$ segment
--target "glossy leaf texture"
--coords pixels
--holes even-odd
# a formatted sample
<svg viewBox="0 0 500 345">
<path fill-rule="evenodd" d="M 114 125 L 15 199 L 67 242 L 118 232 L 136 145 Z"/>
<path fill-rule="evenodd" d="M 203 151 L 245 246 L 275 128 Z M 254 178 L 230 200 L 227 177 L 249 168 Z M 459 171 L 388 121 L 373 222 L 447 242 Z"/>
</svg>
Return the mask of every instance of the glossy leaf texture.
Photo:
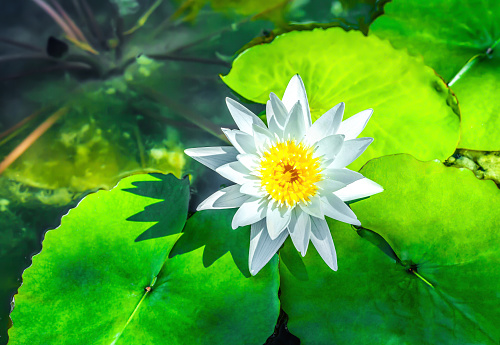
<svg viewBox="0 0 500 345">
<path fill-rule="evenodd" d="M 500 288 L 498 233 L 500 218 L 496 207 L 500 202 L 500 195 L 493 181 L 478 181 L 470 171 L 446 167 L 438 162 L 421 162 L 408 155 L 395 155 L 372 160 L 360 172 L 386 187 L 384 192 L 351 206 L 365 229 L 354 230 L 348 225 L 334 221 L 328 221 L 337 250 L 339 270 L 335 272 L 329 270 L 312 246 L 303 260 L 288 260 L 280 266 L 282 307 L 289 316 L 289 329 L 305 344 L 497 344 L 500 338 L 497 322 L 500 318 L 498 295 Z M 293 247 L 288 244 L 280 255 L 296 256 Z"/>
<path fill-rule="evenodd" d="M 367 37 L 356 31 L 346 32 L 339 28 L 285 33 L 270 43 L 252 47 L 238 56 L 230 72 L 223 80 L 228 86 L 245 98 L 260 103 L 266 103 L 271 91 L 281 97 L 290 78 L 297 73 L 302 77 L 307 91 L 313 121 L 339 102 L 346 102 L 345 119 L 368 108 L 374 108 L 374 113 L 367 126 L 360 136 L 373 137 L 375 141 L 360 158 L 349 167 L 357 170 L 370 159 L 393 153 L 409 153 L 422 160 L 445 159 L 453 153 L 459 138 L 459 118 L 456 101 L 442 80 L 419 59 L 410 56 L 404 51 L 395 49 L 387 42 L 374 37 Z"/>
<path fill-rule="evenodd" d="M 135 175 L 124 179 L 112 191 L 102 191 L 88 196 L 74 209 L 64 216 L 60 227 L 46 234 L 42 252 L 34 257 L 32 266 L 24 272 L 23 284 L 15 298 L 15 306 L 11 315 L 14 325 L 10 332 L 10 344 L 206 344 L 255 344 L 264 343 L 273 330 L 279 313 L 277 260 L 275 258 L 257 277 L 247 278 L 239 271 L 230 255 L 222 256 L 208 268 L 203 267 L 202 248 L 169 259 L 168 254 L 180 235 L 176 234 L 139 241 L 134 240 L 162 218 L 160 214 L 179 201 L 176 194 L 164 194 L 165 201 L 143 196 L 172 190 L 187 182 L 178 180 L 170 176 Z M 129 216 L 149 212 L 151 221 L 128 221 Z M 187 204 L 186 210 L 170 216 L 186 219 Z M 159 189 L 155 192 L 150 188 L 138 190 L 151 183 Z M 210 226 L 218 227 L 220 223 L 214 222 Z M 201 231 L 210 231 L 206 225 Z M 163 203 L 163 208 L 154 208 Z"/>
<path fill-rule="evenodd" d="M 497 91 L 500 74 L 500 54 L 497 45 L 500 41 L 500 2 L 493 0 L 433 0 L 429 1 L 409 0 L 395 0 L 385 6 L 385 13 L 372 24 L 370 33 L 389 40 L 395 47 L 408 49 L 410 53 L 423 56 L 425 63 L 435 69 L 448 82 L 452 82 L 451 86 L 459 99 L 462 116 L 462 135 L 459 147 L 468 149 L 500 151 L 500 135 L 498 135 L 500 102 Z M 473 59 L 472 66 L 457 79 L 453 78 Z"/>
</svg>

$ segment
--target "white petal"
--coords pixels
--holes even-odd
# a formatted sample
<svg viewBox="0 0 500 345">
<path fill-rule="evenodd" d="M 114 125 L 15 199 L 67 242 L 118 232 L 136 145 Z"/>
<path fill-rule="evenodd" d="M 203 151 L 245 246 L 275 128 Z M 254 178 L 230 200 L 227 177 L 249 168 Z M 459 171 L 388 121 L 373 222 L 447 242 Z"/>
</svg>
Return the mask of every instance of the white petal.
<svg viewBox="0 0 500 345">
<path fill-rule="evenodd" d="M 307 130 L 306 137 L 306 141 L 311 145 L 324 138 L 325 137 L 336 134 L 342 120 L 343 115 L 345 107 L 344 102 L 338 104 L 329 110 L 313 123 L 311 127 Z"/>
<path fill-rule="evenodd" d="M 197 211 L 205 210 L 210 209 L 223 209 L 240 207 L 242 204 L 250 198 L 249 196 L 240 192 L 240 185 L 236 184 L 217 191 L 206 199 L 197 207 Z"/>
<path fill-rule="evenodd" d="M 329 193 L 332 193 L 346 187 L 347 184 L 343 183 L 343 182 L 330 179 L 327 178 L 316 183 L 316 185 L 321 191 L 321 195 L 325 195 Z"/>
<path fill-rule="evenodd" d="M 291 219 L 288 228 L 292 241 L 297 250 L 304 256 L 306 254 L 310 237 L 311 227 L 311 223 L 310 216 L 306 213 L 302 211 L 299 207 L 295 207 L 292 213 Z"/>
<path fill-rule="evenodd" d="M 272 106 L 271 101 L 267 101 L 266 108 L 266 114 L 269 131 L 274 134 L 278 135 L 278 137 L 282 137 L 283 135 L 283 128 L 284 127 L 279 124 L 275 114 Z M 283 124 L 285 123 L 285 119 L 283 119 Z"/>
<path fill-rule="evenodd" d="M 256 197 L 262 197 L 266 196 L 266 193 L 261 186 L 261 181 L 259 180 L 255 180 L 257 181 L 253 181 L 247 182 L 241 186 L 239 190 L 241 193 Z"/>
<path fill-rule="evenodd" d="M 235 161 L 238 154 L 238 152 L 234 147 L 228 146 L 222 146 L 220 147 L 208 147 L 194 148 L 183 150 L 186 154 L 194 159 L 199 162 L 213 170 L 217 169 L 219 166 Z"/>
<path fill-rule="evenodd" d="M 267 206 L 267 200 L 260 198 L 252 198 L 247 201 L 241 205 L 241 206 L 235 214 L 232 221 L 232 228 L 235 229 L 239 227 L 246 226 L 258 222 L 266 216 Z"/>
<path fill-rule="evenodd" d="M 244 166 L 251 171 L 252 171 L 259 167 L 259 165 L 260 157 L 254 154 L 240 154 L 236 156 L 237 160 Z"/>
<path fill-rule="evenodd" d="M 364 178 L 350 184 L 336 192 L 334 194 L 338 197 L 344 202 L 359 199 L 373 195 L 381 192 L 385 189 L 378 184 L 366 178 Z"/>
<path fill-rule="evenodd" d="M 328 178 L 334 180 L 342 182 L 346 185 L 350 184 L 354 182 L 363 178 L 365 177 L 361 174 L 357 172 L 344 168 L 342 169 L 326 169 L 322 171 L 322 174 Z"/>
<path fill-rule="evenodd" d="M 350 164 L 358 158 L 366 149 L 373 141 L 373 138 L 358 138 L 344 141 L 343 145 L 340 151 L 335 158 L 332 164 L 327 168 L 343 168 Z"/>
<path fill-rule="evenodd" d="M 306 130 L 305 124 L 303 118 L 300 102 L 297 102 L 292 108 L 290 112 L 284 129 L 283 138 L 288 139 L 290 138 L 300 140 L 305 136 Z"/>
<path fill-rule="evenodd" d="M 251 135 L 253 132 L 252 125 L 256 125 L 261 127 L 265 127 L 265 125 L 261 119 L 252 112 L 245 107 L 239 103 L 230 98 L 226 98 L 226 102 L 229 110 L 236 124 L 240 130 L 246 133 Z"/>
<path fill-rule="evenodd" d="M 271 92 L 270 95 L 270 100 L 271 106 L 273 110 L 273 114 L 279 127 L 284 128 L 288 114 L 288 111 L 285 106 L 282 102 L 275 94 Z"/>
<path fill-rule="evenodd" d="M 274 206 L 272 203 L 269 203 L 267 212 L 266 217 L 266 221 L 269 234 L 270 238 L 274 240 L 278 237 L 281 232 L 285 230 L 288 225 L 290 221 L 291 215 L 291 209 L 285 206 L 279 207 Z"/>
<path fill-rule="evenodd" d="M 302 203 L 298 203 L 299 207 L 305 212 L 312 216 L 319 218 L 324 218 L 324 214 L 321 205 L 321 201 L 320 196 L 316 195 L 310 198 L 310 204 L 306 205 Z"/>
<path fill-rule="evenodd" d="M 270 239 L 266 226 L 266 222 L 264 219 L 256 223 L 252 224 L 251 229 L 249 260 L 249 269 L 251 274 L 254 275 L 258 273 L 269 261 L 277 252 L 288 236 L 288 232 L 284 231 L 274 240 Z"/>
<path fill-rule="evenodd" d="M 317 149 L 315 151 L 313 155 L 314 158 L 319 157 L 323 157 L 323 161 L 333 161 L 338 154 L 341 150 L 344 144 L 344 135 L 334 134 L 336 135 L 331 135 L 326 137 L 322 139 L 318 142 L 316 144 Z"/>
<path fill-rule="evenodd" d="M 340 198 L 333 194 L 323 196 L 321 199 L 322 201 L 322 208 L 325 215 L 331 218 L 350 224 L 357 225 L 361 225 L 361 224 L 354 213 Z"/>
<path fill-rule="evenodd" d="M 358 137 L 364 129 L 371 116 L 373 112 L 373 109 L 368 109 L 352 116 L 341 123 L 339 128 L 337 132 L 339 134 L 344 134 L 347 141 L 348 140 L 353 139 Z"/>
<path fill-rule="evenodd" d="M 253 127 L 254 133 L 253 133 L 255 145 L 256 149 L 261 151 L 271 146 L 271 145 L 274 141 L 274 138 L 270 131 L 266 128 L 262 128 L 254 125 Z"/>
<path fill-rule="evenodd" d="M 305 128 L 308 129 L 311 125 L 311 118 L 310 111 L 305 88 L 302 80 L 300 76 L 296 73 L 291 79 L 285 91 L 284 95 L 282 99 L 283 103 L 288 111 L 290 111 L 297 101 L 300 101 Z"/>
<path fill-rule="evenodd" d="M 313 217 L 311 217 L 311 240 L 316 249 L 320 255 L 326 263 L 332 270 L 337 271 L 338 268 L 337 263 L 337 259 L 336 252 L 330 232 L 326 220 Z"/>
<path fill-rule="evenodd" d="M 250 175 L 250 171 L 244 166 L 239 162 L 237 161 L 223 165 L 216 169 L 216 172 L 225 178 L 236 183 L 241 185 L 249 181 L 258 179 L 257 177 Z"/>
<path fill-rule="evenodd" d="M 243 154 L 246 153 L 255 153 L 256 149 L 253 136 L 239 130 L 233 130 L 222 128 L 223 132 L 231 143 L 236 148 L 238 152 Z"/>
</svg>

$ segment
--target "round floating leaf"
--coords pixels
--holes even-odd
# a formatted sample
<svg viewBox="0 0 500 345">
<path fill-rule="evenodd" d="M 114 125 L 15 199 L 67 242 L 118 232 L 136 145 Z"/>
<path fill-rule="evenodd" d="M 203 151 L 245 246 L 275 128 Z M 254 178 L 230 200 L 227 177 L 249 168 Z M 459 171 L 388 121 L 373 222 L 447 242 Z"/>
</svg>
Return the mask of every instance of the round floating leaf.
<svg viewBox="0 0 500 345">
<path fill-rule="evenodd" d="M 329 222 L 337 250 L 339 269 L 335 273 L 327 267 L 312 247 L 303 260 L 308 276 L 295 274 L 295 265 L 281 266 L 281 297 L 283 308 L 288 314 L 290 331 L 301 338 L 303 344 L 467 344 L 497 344 L 500 339 L 497 321 L 500 317 L 498 294 L 500 290 L 500 274 L 498 270 L 500 251 L 498 247 L 500 219 L 496 205 L 500 204 L 500 194 L 493 182 L 481 182 L 469 171 L 445 167 L 439 162 L 422 163 L 407 155 L 395 155 L 370 161 L 360 172 L 384 186 L 384 192 L 351 205 L 365 229 L 354 231 L 348 225 L 333 221 Z M 293 245 L 283 249 L 293 251 Z"/>
<path fill-rule="evenodd" d="M 452 87 L 460 101 L 463 121 L 462 126 L 463 133 L 459 146 L 464 148 L 480 150 L 500 150 L 500 137 L 497 130 L 500 126 L 500 100 L 497 94 L 497 86 L 500 75 L 500 52 L 491 49 L 500 41 L 500 2 L 496 0 L 433 0 L 429 1 L 409 0 L 395 0 L 385 6 L 385 14 L 377 19 L 371 26 L 371 32 L 380 37 L 389 39 L 394 46 L 407 48 L 411 53 L 423 56 L 425 63 L 432 67 L 449 83 L 471 59 L 480 55 L 470 69 L 457 80 L 453 80 Z"/>
<path fill-rule="evenodd" d="M 281 97 L 291 77 L 297 73 L 301 75 L 307 91 L 313 120 L 341 101 L 346 103 L 345 119 L 367 108 L 374 108 L 374 114 L 361 136 L 374 137 L 375 141 L 360 158 L 349 167 L 357 170 L 371 158 L 394 153 L 410 153 L 422 160 L 445 159 L 455 150 L 459 134 L 459 117 L 455 99 L 441 79 L 421 61 L 391 47 L 389 43 L 374 37 L 366 37 L 356 31 L 346 32 L 338 27 L 326 30 L 318 29 L 311 31 L 291 32 L 277 37 L 273 42 L 253 47 L 242 53 L 234 62 L 230 73 L 222 79 L 229 87 L 249 100 L 265 104 L 271 91 Z"/>
<path fill-rule="evenodd" d="M 186 219 L 186 211 L 169 215 L 176 219 L 162 224 L 177 227 L 177 231 L 152 231 L 149 239 L 136 239 L 153 225 L 161 224 L 166 212 L 182 199 L 175 190 L 181 188 L 188 194 L 187 180 L 180 181 L 170 176 L 136 175 L 123 180 L 112 191 L 103 191 L 90 195 L 64 217 L 60 227 L 47 233 L 42 252 L 33 258 L 33 264 L 23 275 L 24 283 L 15 299 L 15 307 L 11 315 L 14 325 L 10 332 L 10 344 L 182 344 L 263 343 L 273 331 L 279 310 L 277 297 L 278 281 L 276 259 L 255 277 L 247 278 L 239 271 L 230 255 L 224 255 L 208 268 L 203 265 L 201 248 L 169 260 L 168 253 L 180 235 L 158 236 L 180 232 L 179 219 Z M 139 218 L 127 220 L 132 214 L 140 214 Z M 166 200 L 158 203 L 159 194 Z"/>
</svg>

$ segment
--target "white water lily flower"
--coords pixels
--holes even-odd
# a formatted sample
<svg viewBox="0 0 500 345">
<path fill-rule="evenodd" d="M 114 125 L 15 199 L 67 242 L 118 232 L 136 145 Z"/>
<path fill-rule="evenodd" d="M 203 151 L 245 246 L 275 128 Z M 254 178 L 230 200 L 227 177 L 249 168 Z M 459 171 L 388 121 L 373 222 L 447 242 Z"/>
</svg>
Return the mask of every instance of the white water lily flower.
<svg viewBox="0 0 500 345">
<path fill-rule="evenodd" d="M 233 229 L 251 224 L 251 235 L 249 259 L 249 269 L 253 276 L 275 255 L 289 234 L 298 251 L 305 257 L 310 239 L 320 255 L 331 269 L 337 270 L 336 252 L 325 216 L 354 225 L 361 224 L 345 202 L 369 196 L 383 191 L 382 187 L 358 173 L 345 168 L 362 154 L 371 142 L 372 138 L 355 138 L 362 132 L 372 113 L 371 109 L 363 111 L 342 122 L 344 103 L 340 103 L 328 111 L 312 124 L 306 92 L 300 76 L 295 75 L 288 84 L 282 101 L 272 92 L 266 108 L 268 128 L 259 117 L 232 99 L 226 99 L 229 110 L 239 130 L 222 129 L 233 146 L 211 147 L 187 149 L 185 153 L 236 184 L 217 191 L 198 206 L 197 210 L 239 208 L 232 221 Z"/>
</svg>

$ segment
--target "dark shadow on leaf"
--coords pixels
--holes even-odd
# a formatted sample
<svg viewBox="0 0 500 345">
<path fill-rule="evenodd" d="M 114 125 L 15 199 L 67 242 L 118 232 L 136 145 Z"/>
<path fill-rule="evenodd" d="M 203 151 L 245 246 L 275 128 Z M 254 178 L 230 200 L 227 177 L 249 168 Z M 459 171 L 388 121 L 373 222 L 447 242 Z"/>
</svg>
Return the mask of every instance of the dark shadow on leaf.
<svg viewBox="0 0 500 345">
<path fill-rule="evenodd" d="M 175 244 L 170 253 L 169 258 L 190 252 L 204 246 L 203 257 L 203 266 L 207 268 L 229 251 L 236 265 L 243 275 L 247 278 L 251 276 L 248 267 L 248 259 L 250 235 L 250 227 L 238 228 L 234 231 L 231 226 L 231 221 L 236 211 L 234 208 L 230 210 L 210 210 L 197 212 L 191 217 L 187 221 L 182 235 Z"/>
<path fill-rule="evenodd" d="M 368 197 L 365 197 L 361 198 L 348 201 L 344 202 L 348 205 L 350 205 L 357 202 L 368 199 L 369 197 L 370 199 L 369 195 Z"/>
<path fill-rule="evenodd" d="M 161 200 L 161 201 L 148 206 L 142 211 L 128 218 L 127 221 L 146 222 L 158 222 L 151 227 L 136 238 L 135 242 L 168 236 L 174 234 L 180 233 L 186 221 L 189 198 L 189 179 L 186 177 L 180 180 L 171 174 L 166 175 L 160 174 L 150 174 L 160 181 L 141 181 L 132 183 L 136 187 L 123 190 L 137 195 Z"/>
<path fill-rule="evenodd" d="M 279 252 L 281 261 L 288 269 L 293 276 L 299 280 L 304 281 L 309 280 L 307 269 L 304 263 L 302 258 L 299 253 L 295 248 L 292 242 L 290 237 L 288 237 L 284 244 L 282 248 Z"/>
<path fill-rule="evenodd" d="M 361 227 L 353 226 L 359 236 L 367 240 L 373 244 L 377 247 L 388 256 L 397 262 L 401 264 L 401 261 L 396 254 L 390 245 L 382 236 L 371 230 Z"/>
</svg>

